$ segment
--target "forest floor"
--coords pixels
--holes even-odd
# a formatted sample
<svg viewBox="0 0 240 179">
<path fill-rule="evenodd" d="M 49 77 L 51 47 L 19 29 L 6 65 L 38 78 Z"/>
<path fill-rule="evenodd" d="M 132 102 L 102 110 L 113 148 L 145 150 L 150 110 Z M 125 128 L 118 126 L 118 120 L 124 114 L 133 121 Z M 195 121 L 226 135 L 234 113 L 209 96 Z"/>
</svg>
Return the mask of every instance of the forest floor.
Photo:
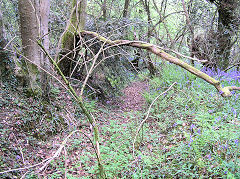
<svg viewBox="0 0 240 179">
<path fill-rule="evenodd" d="M 85 154 L 80 150 L 85 149 L 94 154 L 92 143 L 88 141 L 84 143 L 83 141 L 77 142 L 81 134 L 73 135 L 65 147 L 68 148 L 68 153 L 62 149 L 60 156 L 54 159 L 51 163 L 51 168 L 41 162 L 52 157 L 58 152 L 60 145 L 70 132 L 60 132 L 63 128 L 61 126 L 59 130 L 53 132 L 59 132 L 61 133 L 48 137 L 44 136 L 52 132 L 49 128 L 50 123 L 43 120 L 37 122 L 32 119 L 38 112 L 39 116 L 43 115 L 42 120 L 44 116 L 41 111 L 38 111 L 41 107 L 36 99 L 24 99 L 14 94 L 8 93 L 7 91 L 1 90 L 0 97 L 1 102 L 0 121 L 0 131 L 1 143 L 0 154 L 1 158 L 0 177 L 2 171 L 6 171 L 10 169 L 27 167 L 26 169 L 4 174 L 5 177 L 16 178 L 22 175 L 28 174 L 29 167 L 38 170 L 39 175 L 37 176 L 41 178 L 55 172 L 59 166 L 69 169 L 78 162 L 82 160 L 82 158 Z M 96 104 L 98 109 L 102 109 L 94 113 L 99 124 L 100 131 L 111 123 L 111 121 L 116 121 L 118 125 L 126 124 L 139 114 L 138 111 L 142 111 L 145 110 L 146 102 L 142 95 L 146 91 L 148 90 L 148 85 L 146 81 L 143 82 L 137 81 L 132 83 L 121 91 L 123 95 L 116 100 L 110 101 L 112 100 L 107 101 L 107 108 L 102 104 Z M 78 125 L 81 133 L 86 137 L 90 139 L 92 136 L 92 130 L 89 124 L 84 124 L 74 117 L 76 110 L 73 106 L 69 96 L 64 92 L 59 94 L 60 98 L 57 100 L 64 100 L 68 102 L 64 113 L 59 110 L 59 114 L 54 114 L 63 117 L 71 130 L 74 125 Z M 87 167 L 85 172 L 79 169 L 87 165 L 80 162 L 80 166 L 73 169 L 70 173 L 76 177 L 87 176 Z M 106 135 L 102 138 L 104 146 L 106 141 L 110 140 L 110 136 Z M 95 160 L 91 157 L 91 161 L 88 161 L 88 166 L 95 165 Z M 43 134 L 45 140 L 37 139 L 42 137 Z M 61 157 L 65 157 L 64 161 L 61 161 Z M 60 159 L 60 161 L 52 162 L 56 159 Z M 38 164 L 36 168 L 31 166 Z"/>
<path fill-rule="evenodd" d="M 231 98 L 226 99 L 222 97 L 201 79 L 196 79 L 174 67 L 170 66 L 162 72 L 161 77 L 157 77 L 143 81 L 134 81 L 122 91 L 122 96 L 115 99 L 110 99 L 103 104 L 93 99 L 85 98 L 85 104 L 96 120 L 100 134 L 100 145 L 101 155 L 106 173 L 108 178 L 159 178 L 163 177 L 168 178 L 235 178 L 240 178 L 239 161 L 240 163 L 239 148 L 240 133 L 239 126 L 239 94 L 237 93 Z M 93 131 L 75 100 L 64 90 L 55 83 L 51 90 L 51 100 L 47 105 L 37 98 L 26 97 L 21 93 L 7 87 L 0 89 L 0 178 L 72 178 L 95 178 L 98 171 L 97 161 L 93 144 Z M 146 117 L 146 111 L 154 100 L 154 104 L 149 110 L 148 117 L 137 138 L 135 145 L 133 145 L 137 130 Z M 230 82 L 239 86 L 239 82 L 234 79 Z M 166 93 L 164 93 L 173 84 L 177 84 Z M 155 101 L 156 97 L 163 94 L 159 98 Z M 229 85 L 226 80 L 224 86 Z M 63 145 L 64 139 L 68 140 Z"/>
</svg>

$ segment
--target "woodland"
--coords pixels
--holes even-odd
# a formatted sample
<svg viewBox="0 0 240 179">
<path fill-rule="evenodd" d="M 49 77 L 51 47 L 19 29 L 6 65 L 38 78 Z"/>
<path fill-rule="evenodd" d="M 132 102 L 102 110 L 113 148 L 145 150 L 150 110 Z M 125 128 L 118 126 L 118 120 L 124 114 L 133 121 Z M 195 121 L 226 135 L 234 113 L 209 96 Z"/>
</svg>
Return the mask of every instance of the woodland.
<svg viewBox="0 0 240 179">
<path fill-rule="evenodd" d="M 0 178 L 63 178 L 67 179 L 86 178 L 240 178 L 240 93 L 240 0 L 234 0 L 31 0 L 0 0 Z"/>
</svg>

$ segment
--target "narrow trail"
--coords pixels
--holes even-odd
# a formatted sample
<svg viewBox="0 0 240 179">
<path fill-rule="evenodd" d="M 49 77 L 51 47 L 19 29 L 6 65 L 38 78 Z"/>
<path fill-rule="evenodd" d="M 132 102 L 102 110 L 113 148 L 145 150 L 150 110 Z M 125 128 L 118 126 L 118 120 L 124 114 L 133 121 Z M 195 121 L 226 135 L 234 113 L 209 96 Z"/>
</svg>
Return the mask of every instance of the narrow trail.
<svg viewBox="0 0 240 179">
<path fill-rule="evenodd" d="M 143 92 L 148 90 L 148 84 L 145 82 L 141 82 L 137 81 L 139 82 L 134 82 L 123 90 L 123 95 L 120 99 L 124 102 L 119 106 L 121 110 L 126 111 L 139 111 L 143 110 L 144 106 L 145 106 L 146 102 L 142 94 Z"/>
<path fill-rule="evenodd" d="M 117 108 L 111 108 L 106 112 L 103 113 L 101 112 L 97 114 L 97 118 L 101 118 L 108 119 L 104 122 L 110 123 L 111 120 L 116 120 L 118 124 L 122 124 L 126 123 L 131 122 L 132 118 L 132 117 L 136 117 L 140 115 L 145 111 L 146 105 L 146 101 L 143 96 L 143 92 L 148 91 L 148 84 L 146 81 L 140 82 L 142 81 L 137 81 L 132 83 L 128 86 L 122 90 L 122 94 L 123 94 L 118 100 L 113 102 L 113 105 Z M 103 125 L 104 126 L 106 124 L 102 123 L 101 122 L 100 126 Z"/>
</svg>

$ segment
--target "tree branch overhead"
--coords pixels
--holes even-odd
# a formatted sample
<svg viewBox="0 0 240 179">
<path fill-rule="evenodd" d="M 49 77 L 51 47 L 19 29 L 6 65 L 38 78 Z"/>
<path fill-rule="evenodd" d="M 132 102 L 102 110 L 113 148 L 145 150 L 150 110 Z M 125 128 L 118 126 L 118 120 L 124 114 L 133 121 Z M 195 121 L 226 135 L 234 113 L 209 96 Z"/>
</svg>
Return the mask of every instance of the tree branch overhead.
<svg viewBox="0 0 240 179">
<path fill-rule="evenodd" d="M 211 77 L 205 73 L 192 66 L 185 62 L 169 54 L 162 50 L 162 48 L 156 45 L 149 43 L 141 41 L 120 40 L 117 40 L 113 41 L 104 37 L 99 34 L 95 32 L 87 31 L 82 31 L 81 34 L 84 35 L 90 35 L 107 44 L 114 46 L 129 46 L 148 50 L 150 52 L 162 58 L 162 59 L 179 66 L 183 68 L 198 77 L 204 80 L 215 87 L 221 95 L 223 97 L 229 97 L 232 95 L 231 91 L 234 90 L 240 90 L 240 87 L 232 86 L 222 87 L 219 81 Z"/>
</svg>

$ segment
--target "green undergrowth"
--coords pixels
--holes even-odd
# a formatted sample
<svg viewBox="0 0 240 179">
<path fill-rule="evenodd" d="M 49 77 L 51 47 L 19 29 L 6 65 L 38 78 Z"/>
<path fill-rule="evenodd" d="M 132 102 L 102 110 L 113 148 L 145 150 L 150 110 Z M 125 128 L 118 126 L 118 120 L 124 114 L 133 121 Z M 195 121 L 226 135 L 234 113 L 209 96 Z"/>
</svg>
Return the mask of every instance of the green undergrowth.
<svg viewBox="0 0 240 179">
<path fill-rule="evenodd" d="M 240 106 L 237 92 L 230 98 L 222 98 L 213 86 L 185 71 L 173 65 L 165 65 L 158 76 L 151 79 L 148 78 L 147 73 L 143 73 L 139 75 L 140 79 L 144 80 L 148 79 L 149 86 L 149 90 L 142 94 L 146 100 L 146 108 L 141 111 L 136 111 L 126 112 L 108 107 L 98 106 L 97 101 L 93 101 L 89 100 L 86 105 L 95 116 L 99 126 L 101 139 L 100 147 L 107 178 L 210 178 L 240 178 L 240 119 L 239 112 Z M 91 142 L 91 129 L 85 126 L 81 126 L 81 132 L 74 135 L 69 139 L 65 148 L 67 155 L 63 154 L 49 164 L 47 178 L 63 178 L 65 174 L 69 179 L 79 178 L 96 178 L 98 170 L 96 157 L 93 146 Z M 31 136 L 37 137 L 31 134 L 32 129 L 30 123 L 35 122 L 40 129 L 39 133 L 53 129 L 50 134 L 56 134 L 65 130 L 66 134 L 72 130 L 79 129 L 78 127 L 65 129 L 58 127 L 63 119 L 59 113 L 63 109 L 53 108 L 48 108 L 49 113 L 45 113 L 45 122 L 41 125 L 42 117 L 38 112 L 45 111 L 47 109 L 38 109 L 42 106 L 35 100 L 31 101 L 32 105 L 26 108 L 23 104 L 24 100 L 20 99 L 15 99 L 11 102 L 25 109 L 21 115 L 22 121 L 21 129 L 27 128 Z M 135 154 L 133 157 L 133 143 L 137 128 L 145 118 L 147 109 L 155 98 L 160 94 L 166 91 L 174 82 L 178 82 L 167 93 L 159 97 L 150 110 L 150 113 L 140 132 L 135 144 Z M 83 116 L 81 110 L 75 107 L 74 117 L 79 120 L 83 120 Z M 60 93 L 59 89 L 53 89 L 51 93 L 55 96 L 55 101 L 62 101 L 62 97 L 56 97 Z M 62 107 L 66 105 L 78 106 L 73 100 L 69 100 L 67 103 L 61 102 L 58 106 Z M 36 178 L 36 173 L 30 171 L 25 178 Z M 224 85 L 232 83 L 239 87 L 237 80 L 231 81 L 223 81 Z M 0 132 L 6 136 L 10 134 L 2 126 Z M 6 161 L 1 160 L 2 165 L 6 166 Z M 2 145 L 8 145 L 2 139 L 1 141 Z M 46 126 L 50 126 L 54 126 L 51 129 Z M 13 154 L 11 151 L 4 151 Z"/>
<path fill-rule="evenodd" d="M 213 86 L 187 72 L 186 72 L 175 66 L 166 66 L 162 72 L 161 75 L 150 80 L 150 93 L 146 92 L 144 95 L 149 104 L 153 101 L 155 97 L 166 90 L 172 83 L 177 82 L 173 89 L 156 101 L 151 111 L 151 116 L 149 120 L 154 120 L 154 125 L 159 125 L 159 129 L 154 131 L 155 135 L 166 135 L 166 144 L 156 142 L 157 138 L 151 138 L 157 146 L 164 145 L 165 148 L 169 148 L 168 151 L 157 156 L 160 158 L 164 157 L 166 159 L 157 164 L 161 166 L 158 170 L 158 176 L 173 177 L 191 177 L 196 178 L 200 177 L 207 178 L 209 177 L 240 178 L 240 157 L 239 153 L 240 129 L 240 121 L 239 110 L 240 106 L 237 92 L 230 98 L 222 98 L 218 93 Z M 237 81 L 233 80 L 229 82 L 239 86 Z"/>
<path fill-rule="evenodd" d="M 147 102 L 146 110 L 135 112 L 129 112 L 113 113 L 111 109 L 101 108 L 94 112 L 102 111 L 99 119 L 101 122 L 100 128 L 102 138 L 101 147 L 101 151 L 107 178 L 213 178 L 240 178 L 240 158 L 239 151 L 240 121 L 238 112 L 240 106 L 237 93 L 230 98 L 222 98 L 215 88 L 204 81 L 177 67 L 167 65 L 160 74 L 149 81 L 149 91 L 142 93 Z M 73 171 L 79 166 L 86 165 L 80 169 L 85 170 L 88 177 L 83 176 L 80 178 L 94 178 L 97 171 L 97 165 L 90 162 L 96 160 L 94 153 L 86 150 L 83 148 L 80 150 L 84 153 L 78 161 L 75 167 L 68 170 L 67 178 L 77 178 Z M 146 112 L 148 107 L 157 96 L 169 88 L 174 82 L 178 82 L 169 92 L 159 98 L 151 108 L 149 117 L 145 123 L 137 139 L 135 147 L 135 154 L 133 157 L 133 142 L 137 128 L 146 116 Z M 140 79 L 148 80 L 147 73 L 139 74 Z M 82 142 L 78 142 L 70 146 L 79 146 Z"/>
</svg>

